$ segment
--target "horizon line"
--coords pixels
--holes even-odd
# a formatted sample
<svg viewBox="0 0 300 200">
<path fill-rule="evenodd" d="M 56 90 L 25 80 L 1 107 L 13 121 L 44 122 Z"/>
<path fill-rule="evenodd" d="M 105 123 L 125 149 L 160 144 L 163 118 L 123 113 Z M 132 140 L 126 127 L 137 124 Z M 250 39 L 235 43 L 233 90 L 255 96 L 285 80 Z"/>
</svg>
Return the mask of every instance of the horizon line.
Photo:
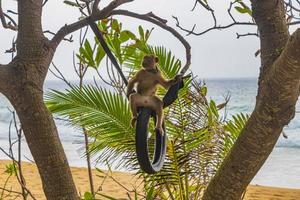
<svg viewBox="0 0 300 200">
<path fill-rule="evenodd" d="M 258 79 L 258 77 L 204 77 L 200 78 L 196 77 L 196 79 L 203 80 L 227 80 L 225 79 L 230 80 L 245 79 Z M 62 81 L 59 79 L 50 79 L 46 80 L 48 79 L 45 80 L 46 82 L 51 81 Z M 94 82 L 94 80 L 92 79 L 88 79 L 84 81 L 88 82 Z M 71 82 L 79 81 L 77 80 L 79 79 L 77 79 L 68 80 Z"/>
</svg>

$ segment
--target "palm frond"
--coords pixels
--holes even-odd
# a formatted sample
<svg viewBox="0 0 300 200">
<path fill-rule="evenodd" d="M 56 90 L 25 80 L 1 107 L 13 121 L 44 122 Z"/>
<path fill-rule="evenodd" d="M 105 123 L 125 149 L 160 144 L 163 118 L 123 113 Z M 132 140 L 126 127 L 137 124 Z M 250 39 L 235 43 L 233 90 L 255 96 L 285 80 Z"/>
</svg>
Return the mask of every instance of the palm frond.
<svg viewBox="0 0 300 200">
<path fill-rule="evenodd" d="M 226 131 L 227 134 L 225 135 L 224 142 L 224 150 L 222 153 L 223 157 L 225 157 L 228 153 L 238 137 L 248 120 L 250 115 L 241 113 L 240 114 L 234 115 L 233 114 L 232 119 L 227 122 L 226 123 L 224 127 Z"/>
<path fill-rule="evenodd" d="M 175 55 L 169 50 L 162 46 L 158 47 L 148 45 L 144 48 L 134 45 L 130 45 L 132 46 L 126 46 L 124 51 L 125 51 L 127 56 L 126 57 L 125 66 L 132 70 L 134 72 L 135 72 L 140 69 L 142 60 L 145 54 L 155 54 L 159 59 L 159 68 L 161 71 L 164 77 L 170 79 L 175 77 L 178 73 L 181 67 L 181 61 L 175 57 Z"/>
<path fill-rule="evenodd" d="M 50 111 L 61 116 L 68 118 L 73 124 L 81 127 L 85 127 L 90 136 L 96 139 L 91 145 L 91 149 L 94 154 L 101 151 L 100 156 L 102 161 L 115 159 L 116 160 L 120 157 L 130 153 L 131 155 L 134 151 L 134 130 L 130 125 L 131 114 L 127 100 L 122 96 L 113 93 L 104 89 L 91 86 L 84 86 L 81 90 L 78 86 L 73 86 L 65 92 L 55 91 L 49 92 L 45 97 L 46 103 Z"/>
</svg>

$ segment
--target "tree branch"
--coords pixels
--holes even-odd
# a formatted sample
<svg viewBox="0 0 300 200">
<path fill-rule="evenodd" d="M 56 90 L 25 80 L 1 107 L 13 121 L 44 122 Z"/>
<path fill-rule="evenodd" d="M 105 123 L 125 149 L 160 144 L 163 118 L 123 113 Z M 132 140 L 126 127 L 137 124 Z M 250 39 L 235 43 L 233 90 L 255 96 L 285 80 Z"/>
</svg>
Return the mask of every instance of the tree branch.
<svg viewBox="0 0 300 200">
<path fill-rule="evenodd" d="M 282 53 L 274 63 L 267 78 L 274 91 L 272 92 L 277 92 L 277 96 L 282 99 L 281 106 L 287 105 L 287 109 L 283 110 L 282 114 L 286 113 L 288 108 L 296 102 L 298 98 L 300 90 L 299 91 L 300 79 L 300 27 L 290 37 Z M 289 120 L 284 120 L 283 116 L 279 116 L 278 120 L 283 122 L 279 124 L 288 125 Z M 291 102 L 293 103 L 288 103 Z"/>
<path fill-rule="evenodd" d="M 100 0 L 95 0 L 93 4 L 92 10 L 92 14 L 93 13 L 97 12 L 99 3 L 100 3 Z"/>
<path fill-rule="evenodd" d="M 64 41 L 73 42 L 74 40 L 73 39 L 73 35 L 72 35 L 68 38 L 63 38 Z M 56 34 L 53 32 L 49 30 L 45 30 L 47 31 L 43 31 L 43 33 L 47 33 L 55 36 Z"/>
<path fill-rule="evenodd" d="M 252 4 L 253 16 L 256 22 L 260 36 L 261 48 L 262 68 L 265 72 L 261 75 L 264 75 L 273 63 L 278 57 L 285 46 L 287 41 L 289 37 L 288 26 L 286 20 L 284 5 L 283 0 L 267 0 L 263 1 L 255 0 L 251 0 Z"/>
<path fill-rule="evenodd" d="M 111 12 L 111 15 L 120 15 L 127 16 L 139 19 L 150 22 L 160 27 L 165 30 L 166 30 L 172 34 L 182 43 L 186 50 L 186 63 L 184 67 L 182 68 L 181 73 L 182 74 L 184 74 L 188 69 L 191 63 L 191 48 L 188 42 L 174 29 L 166 24 L 167 21 L 158 17 L 151 12 L 146 14 L 139 14 L 125 10 L 115 10 Z"/>
<path fill-rule="evenodd" d="M 173 16 L 176 22 L 176 26 L 183 31 L 187 32 L 187 35 L 194 35 L 198 36 L 203 35 L 213 30 L 220 30 L 229 28 L 235 26 L 248 25 L 246 26 L 252 25 L 250 26 L 255 26 L 256 24 L 252 22 L 233 22 L 227 25 L 214 25 L 214 26 L 207 29 L 203 31 L 199 32 L 193 32 L 196 26 L 195 24 L 191 30 L 184 28 L 181 26 L 177 17 Z"/>
<path fill-rule="evenodd" d="M 267 0 L 263 1 L 255 0 L 251 0 L 252 6 L 253 16 L 255 20 L 258 27 L 258 31 L 260 36 L 260 47 L 261 65 L 259 79 L 258 83 L 260 88 L 267 87 L 265 84 L 265 78 L 269 73 L 275 61 L 279 57 L 283 50 L 289 37 L 288 25 L 286 20 L 284 4 L 283 0 Z M 258 97 L 264 90 L 260 89 L 258 91 Z M 256 104 L 260 104 L 260 99 L 257 99 Z"/>
<path fill-rule="evenodd" d="M 0 19 L 3 27 L 7 29 L 10 29 L 15 31 L 19 29 L 18 28 L 16 22 L 8 15 L 3 12 L 2 5 L 2 0 L 0 0 Z M 11 21 L 7 23 L 5 18 L 7 18 Z"/>
<path fill-rule="evenodd" d="M 206 10 L 210 13 L 213 19 L 213 25 L 210 27 L 204 30 L 199 32 L 195 32 L 196 24 L 193 25 L 192 29 L 188 29 L 181 26 L 179 21 L 177 17 L 173 16 L 176 22 L 176 26 L 183 31 L 187 33 L 187 35 L 196 35 L 198 36 L 203 35 L 209 32 L 214 30 L 218 30 L 227 29 L 234 26 L 246 25 L 250 25 L 254 26 L 256 25 L 254 21 L 253 20 L 248 22 L 240 22 L 233 16 L 232 11 L 233 5 L 234 5 L 240 2 L 236 0 L 232 2 L 230 2 L 229 7 L 227 10 L 227 12 L 232 22 L 226 25 L 218 25 L 217 23 L 217 19 L 215 15 L 215 11 L 210 7 L 208 3 L 200 0 L 196 0 L 193 8 L 192 10 L 193 12 L 198 3 L 199 4 Z"/>
<path fill-rule="evenodd" d="M 88 23 L 86 19 L 82 19 L 82 20 L 76 22 L 69 25 L 66 25 L 59 30 L 56 34 L 51 41 L 51 44 L 55 47 L 57 47 L 62 40 L 69 34 L 82 28 L 88 25 Z M 122 5 L 123 4 L 134 1 L 135 0 L 114 0 L 107 6 L 101 10 L 93 13 L 92 14 L 90 17 L 93 21 L 95 21 L 107 18 L 114 9 Z"/>
<path fill-rule="evenodd" d="M 106 18 L 113 15 L 122 15 L 131 17 L 147 21 L 157 25 L 173 34 L 184 46 L 186 50 L 186 62 L 185 66 L 181 69 L 181 74 L 184 74 L 188 69 L 191 63 L 191 48 L 188 42 L 174 29 L 170 26 L 166 25 L 167 21 L 157 16 L 152 13 L 143 14 L 139 14 L 125 10 L 113 10 L 123 4 L 134 0 L 115 0 L 106 7 L 99 11 L 99 9 L 97 12 L 96 5 L 100 2 L 96 0 L 92 15 L 89 17 L 94 21 Z M 51 41 L 51 43 L 55 48 L 65 37 L 65 36 L 88 25 L 87 19 L 84 19 L 69 25 L 62 27 L 55 35 Z"/>
</svg>

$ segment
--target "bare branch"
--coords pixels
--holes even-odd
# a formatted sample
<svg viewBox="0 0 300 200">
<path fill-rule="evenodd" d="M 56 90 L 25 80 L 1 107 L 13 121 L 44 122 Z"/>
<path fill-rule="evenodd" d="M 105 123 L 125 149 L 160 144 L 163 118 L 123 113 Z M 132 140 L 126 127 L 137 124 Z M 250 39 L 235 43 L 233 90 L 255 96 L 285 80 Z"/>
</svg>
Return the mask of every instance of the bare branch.
<svg viewBox="0 0 300 200">
<path fill-rule="evenodd" d="M 52 64 L 57 73 L 56 73 L 49 68 L 49 70 L 54 76 L 60 80 L 61 80 L 65 83 L 70 87 L 72 87 L 71 83 L 69 82 L 58 68 L 54 63 L 53 61 Z"/>
<path fill-rule="evenodd" d="M 44 0 L 42 6 L 45 6 L 48 1 L 49 0 Z"/>
<path fill-rule="evenodd" d="M 72 35 L 68 38 L 63 38 L 64 41 L 73 42 L 74 40 L 73 39 L 73 35 Z M 43 33 L 47 33 L 55 36 L 55 33 L 49 30 L 45 30 L 47 31 L 43 31 Z"/>
<path fill-rule="evenodd" d="M 12 13 L 10 14 L 18 15 L 18 13 L 12 10 L 7 10 L 7 13 Z"/>
<path fill-rule="evenodd" d="M 196 0 L 194 7 L 198 4 L 196 3 L 198 3 L 203 7 L 208 10 L 214 11 L 213 10 L 208 4 L 203 2 L 204 1 L 198 0 Z"/>
<path fill-rule="evenodd" d="M 11 55 L 11 56 L 12 61 L 15 55 L 16 49 L 16 42 L 14 37 L 11 44 L 11 48 L 5 51 L 5 53 L 10 53 Z"/>
<path fill-rule="evenodd" d="M 18 29 L 16 22 L 8 15 L 3 12 L 2 5 L 2 0 L 0 0 L 0 19 L 3 27 L 7 29 L 11 29 L 12 30 L 17 31 Z M 5 18 L 7 18 L 11 21 L 7 23 Z"/>
<path fill-rule="evenodd" d="M 100 0 L 95 0 L 93 4 L 92 13 L 96 13 L 98 9 L 98 6 L 100 2 Z"/>
<path fill-rule="evenodd" d="M 12 193 L 22 195 L 22 193 L 17 191 L 11 190 L 1 187 L 0 186 L 0 190 L 7 191 L 5 192 Z"/>
<path fill-rule="evenodd" d="M 120 15 L 127 16 L 139 19 L 150 22 L 160 27 L 165 30 L 166 30 L 172 34 L 182 43 L 186 50 L 186 63 L 182 70 L 181 69 L 181 74 L 184 74 L 188 69 L 191 63 L 191 48 L 188 42 L 184 39 L 182 35 L 181 35 L 174 29 L 166 24 L 166 20 L 160 18 L 156 16 L 152 13 L 151 12 L 147 14 L 139 14 L 125 10 L 115 10 L 111 12 L 111 15 Z"/>
<path fill-rule="evenodd" d="M 253 22 L 240 22 L 236 21 L 233 17 L 233 22 L 229 24 L 225 25 L 217 25 L 216 20 L 216 19 L 213 13 L 212 13 L 214 21 L 214 26 L 211 27 L 203 31 L 199 32 L 195 32 L 194 30 L 196 26 L 195 24 L 191 30 L 183 27 L 181 26 L 179 21 L 177 17 L 173 16 L 176 22 L 176 26 L 180 29 L 185 32 L 187 32 L 187 35 L 196 35 L 198 36 L 203 35 L 213 30 L 220 30 L 229 28 L 235 26 L 245 26 L 243 25 L 251 26 L 255 26 L 257 25 Z M 230 16 L 232 17 L 231 13 Z"/>
<path fill-rule="evenodd" d="M 238 39 L 242 37 L 250 36 L 254 36 L 259 37 L 259 34 L 257 33 L 247 33 L 243 34 L 237 33 L 236 32 L 237 38 Z"/>
<path fill-rule="evenodd" d="M 88 25 L 88 21 L 86 19 L 82 19 L 82 20 L 76 22 L 69 25 L 66 25 L 59 30 L 53 38 L 51 42 L 54 47 L 56 47 L 63 39 L 67 35 L 84 27 Z M 107 6 L 101 10 L 92 14 L 90 17 L 93 21 L 95 21 L 107 18 L 111 13 L 114 9 L 122 5 L 123 4 L 134 1 L 135 0 L 114 0 Z"/>
<path fill-rule="evenodd" d="M 196 35 L 198 36 L 203 35 L 211 31 L 216 30 L 228 29 L 234 26 L 245 26 L 243 25 L 250 26 L 256 26 L 256 24 L 252 18 L 252 21 L 246 22 L 241 22 L 236 19 L 233 15 L 232 13 L 233 5 L 237 3 L 241 3 L 239 2 L 241 1 L 235 0 L 232 2 L 230 2 L 229 7 L 227 10 L 227 12 L 229 16 L 232 21 L 232 23 L 225 25 L 218 25 L 214 11 L 209 5 L 200 0 L 196 0 L 192 10 L 193 12 L 198 3 L 199 4 L 205 9 L 211 13 L 214 23 L 214 25 L 204 30 L 199 32 L 195 32 L 196 25 L 195 23 L 191 29 L 185 28 L 181 25 L 178 18 L 173 16 L 176 22 L 176 26 L 181 30 L 187 33 L 187 35 Z M 297 25 L 300 24 L 300 20 L 299 16 L 300 8 L 295 7 L 292 2 L 294 2 L 292 0 L 288 0 L 288 2 L 284 2 L 284 4 L 290 9 L 286 8 L 286 13 L 288 16 L 287 26 Z M 237 34 L 239 39 L 240 36 L 245 36 L 252 35 L 250 36 L 255 36 L 258 34 L 252 33 L 250 34 Z M 300 5 L 299 1 L 297 1 L 299 5 L 300 7 Z M 296 12 L 298 13 L 293 13 Z"/>
<path fill-rule="evenodd" d="M 290 20 L 290 21 L 294 20 L 298 20 L 300 19 L 299 14 L 300 10 L 299 5 L 300 7 L 300 3 L 299 1 L 287 0 L 289 1 L 284 1 L 285 10 L 286 14 Z M 299 4 L 296 6 L 293 4 L 295 3 Z"/>
</svg>

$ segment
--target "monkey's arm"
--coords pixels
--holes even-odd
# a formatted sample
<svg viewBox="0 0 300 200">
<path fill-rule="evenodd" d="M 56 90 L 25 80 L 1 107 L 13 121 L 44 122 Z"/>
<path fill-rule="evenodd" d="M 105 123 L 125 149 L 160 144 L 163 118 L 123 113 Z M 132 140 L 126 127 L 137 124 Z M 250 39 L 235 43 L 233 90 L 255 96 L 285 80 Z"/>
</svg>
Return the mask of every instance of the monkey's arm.
<svg viewBox="0 0 300 200">
<path fill-rule="evenodd" d="M 178 83 L 178 81 L 182 80 L 182 75 L 176 75 L 173 79 L 167 80 L 163 78 L 161 74 L 159 74 L 158 77 L 159 81 L 158 79 L 160 85 L 162 85 L 165 89 L 169 89 L 169 87 L 177 83 Z"/>
<path fill-rule="evenodd" d="M 130 79 L 128 83 L 126 92 L 126 96 L 129 97 L 129 95 L 133 92 L 133 88 L 135 84 L 138 80 L 137 78 L 137 74 L 135 75 Z"/>
<path fill-rule="evenodd" d="M 163 77 L 162 76 L 160 73 L 158 76 L 158 81 L 160 85 L 161 85 L 166 89 L 167 89 L 172 85 L 175 83 L 174 79 L 167 80 Z"/>
</svg>

